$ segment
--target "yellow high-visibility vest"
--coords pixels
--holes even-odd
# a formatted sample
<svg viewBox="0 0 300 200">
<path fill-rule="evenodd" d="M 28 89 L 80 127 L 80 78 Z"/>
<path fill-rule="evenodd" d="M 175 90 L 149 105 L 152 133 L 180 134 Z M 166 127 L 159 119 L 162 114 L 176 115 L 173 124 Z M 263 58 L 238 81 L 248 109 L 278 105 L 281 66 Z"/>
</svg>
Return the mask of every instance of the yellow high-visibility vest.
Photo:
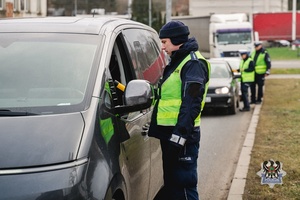
<svg viewBox="0 0 300 200">
<path fill-rule="evenodd" d="M 114 134 L 114 125 L 111 117 L 109 117 L 105 119 L 100 119 L 99 124 L 100 122 L 100 126 L 101 134 L 104 139 L 106 144 L 108 144 Z M 106 90 L 111 98 L 111 93 L 108 82 L 106 82 L 105 85 L 105 92 Z"/>
<path fill-rule="evenodd" d="M 265 55 L 266 51 L 264 52 L 259 53 L 259 54 L 256 61 L 255 66 L 255 72 L 258 74 L 265 74 L 267 70 L 267 66 L 265 61 L 264 58 L 265 60 Z M 255 52 L 252 52 L 251 56 L 252 60 L 253 58 L 254 60 Z"/>
<path fill-rule="evenodd" d="M 199 51 L 197 51 L 190 54 L 183 60 L 169 77 L 165 81 L 161 86 L 160 91 L 160 95 L 161 97 L 158 104 L 157 121 L 157 125 L 168 126 L 175 126 L 177 122 L 179 112 L 182 100 L 181 99 L 181 86 L 182 84 L 180 76 L 181 71 L 183 67 L 189 60 L 194 59 L 200 59 L 204 60 L 207 64 L 208 68 L 208 76 L 210 76 L 210 63 L 203 57 Z M 202 101 L 201 106 L 201 112 L 205 104 L 205 99 L 207 92 L 209 81 L 205 85 L 205 90 Z M 200 113 L 195 120 L 194 126 L 200 126 Z M 192 57 L 193 54 L 193 59 Z"/>
<path fill-rule="evenodd" d="M 249 67 L 249 63 L 253 60 L 249 57 L 246 61 L 242 60 L 241 59 L 240 65 L 239 67 L 241 72 L 241 76 L 242 82 L 254 82 L 255 80 L 255 75 L 254 71 L 250 72 L 243 71 Z"/>
</svg>

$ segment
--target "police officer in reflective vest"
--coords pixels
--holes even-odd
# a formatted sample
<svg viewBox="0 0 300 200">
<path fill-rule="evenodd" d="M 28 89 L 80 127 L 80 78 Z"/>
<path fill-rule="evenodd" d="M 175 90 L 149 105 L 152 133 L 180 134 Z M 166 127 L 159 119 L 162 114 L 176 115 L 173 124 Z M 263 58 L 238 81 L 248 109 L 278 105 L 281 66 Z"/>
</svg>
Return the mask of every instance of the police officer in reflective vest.
<svg viewBox="0 0 300 200">
<path fill-rule="evenodd" d="M 161 28 L 159 34 L 162 44 L 162 48 L 170 57 L 170 61 L 165 68 L 158 90 L 158 98 L 155 105 L 149 132 L 149 136 L 159 138 L 161 143 L 164 177 L 164 187 L 155 199 L 171 200 L 199 200 L 197 188 L 198 179 L 197 168 L 197 162 L 199 150 L 200 134 L 200 116 L 203 109 L 209 81 L 210 69 L 210 65 L 198 50 L 198 44 L 195 38 L 188 38 L 189 32 L 188 27 L 179 21 L 170 21 Z"/>
<path fill-rule="evenodd" d="M 254 84 L 254 63 L 250 56 L 249 58 L 248 51 L 246 50 L 239 50 L 242 60 L 241 58 L 240 66 L 238 70 L 241 74 L 241 86 L 242 98 L 244 106 L 240 111 L 244 112 L 245 111 L 250 111 L 250 105 L 248 95 L 249 88 Z"/>
<path fill-rule="evenodd" d="M 267 77 L 270 73 L 271 65 L 271 60 L 269 55 L 267 51 L 262 47 L 262 41 L 258 41 L 254 43 L 255 47 L 255 51 L 251 52 L 251 57 L 253 60 L 255 64 L 255 82 L 256 83 L 251 86 L 251 104 L 259 104 L 262 102 L 263 94 L 263 88 L 266 75 Z M 258 86 L 258 90 L 256 90 L 256 85 Z M 257 93 L 257 98 L 256 96 Z"/>
</svg>

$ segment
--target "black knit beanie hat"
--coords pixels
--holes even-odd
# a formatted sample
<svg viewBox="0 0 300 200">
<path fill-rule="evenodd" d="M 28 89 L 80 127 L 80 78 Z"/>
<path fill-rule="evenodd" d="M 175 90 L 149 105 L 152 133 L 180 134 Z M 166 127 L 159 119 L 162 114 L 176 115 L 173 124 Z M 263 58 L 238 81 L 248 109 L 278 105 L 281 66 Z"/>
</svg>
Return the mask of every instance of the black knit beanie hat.
<svg viewBox="0 0 300 200">
<path fill-rule="evenodd" d="M 162 27 L 159 33 L 159 38 L 170 38 L 171 41 L 173 45 L 178 45 L 184 43 L 188 41 L 188 35 L 190 34 L 189 29 L 185 24 L 179 21 L 170 21 Z"/>
</svg>

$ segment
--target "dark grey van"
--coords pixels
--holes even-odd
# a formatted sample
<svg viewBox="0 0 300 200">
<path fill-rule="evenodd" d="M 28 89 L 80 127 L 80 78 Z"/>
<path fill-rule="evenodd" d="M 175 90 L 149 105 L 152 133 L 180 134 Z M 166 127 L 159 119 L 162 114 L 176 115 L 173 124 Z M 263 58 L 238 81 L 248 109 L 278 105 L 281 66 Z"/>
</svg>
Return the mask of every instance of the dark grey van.
<svg viewBox="0 0 300 200">
<path fill-rule="evenodd" d="M 165 59 L 160 47 L 160 42 L 155 30 L 147 26 L 130 20 L 107 18 L 94 18 L 59 17 L 51 18 L 15 19 L 0 20 L 0 200 L 58 200 L 62 199 L 119 200 L 152 200 L 163 185 L 161 155 L 159 140 L 147 136 L 154 98 L 153 91 L 162 73 Z M 119 83 L 126 86 L 125 90 L 116 86 Z"/>
</svg>

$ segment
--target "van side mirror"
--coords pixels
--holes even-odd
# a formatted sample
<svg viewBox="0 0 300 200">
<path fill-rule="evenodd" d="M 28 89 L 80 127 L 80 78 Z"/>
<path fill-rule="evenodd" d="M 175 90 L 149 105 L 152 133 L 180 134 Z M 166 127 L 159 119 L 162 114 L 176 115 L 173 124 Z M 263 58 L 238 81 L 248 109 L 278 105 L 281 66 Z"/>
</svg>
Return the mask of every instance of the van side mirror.
<svg viewBox="0 0 300 200">
<path fill-rule="evenodd" d="M 138 111 L 149 108 L 152 104 L 155 96 L 154 95 L 154 91 L 153 87 L 148 81 L 144 80 L 131 80 L 126 86 L 124 93 L 124 105 L 115 107 L 116 114 L 121 114 L 131 112 Z"/>
</svg>

